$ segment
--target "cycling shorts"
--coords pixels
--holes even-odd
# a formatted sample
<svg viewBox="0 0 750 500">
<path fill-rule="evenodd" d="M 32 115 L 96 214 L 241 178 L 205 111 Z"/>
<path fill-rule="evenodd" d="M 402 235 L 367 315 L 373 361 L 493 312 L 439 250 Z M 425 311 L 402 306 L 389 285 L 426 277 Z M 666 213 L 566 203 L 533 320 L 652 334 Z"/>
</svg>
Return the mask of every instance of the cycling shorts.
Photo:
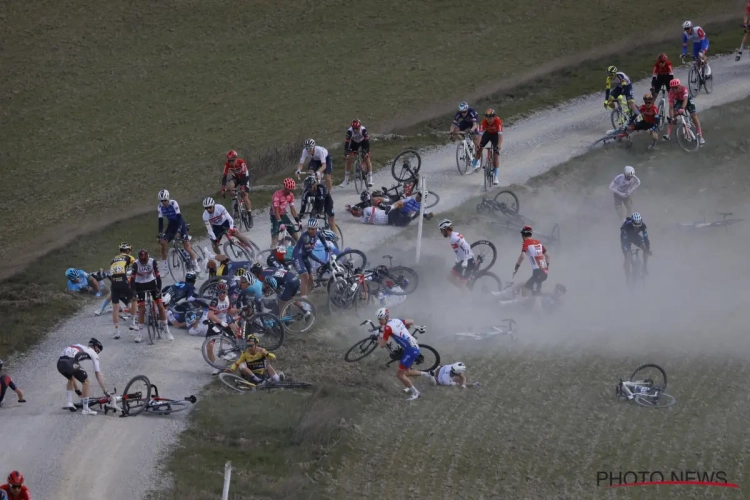
<svg viewBox="0 0 750 500">
<path fill-rule="evenodd" d="M 249 190 L 249 184 L 250 180 L 249 175 L 242 175 L 240 176 L 234 176 L 230 179 L 234 182 L 235 186 L 235 187 L 239 187 L 244 188 L 243 191 Z"/>
<path fill-rule="evenodd" d="M 298 277 L 291 274 L 292 273 L 287 273 L 284 278 L 282 285 L 283 287 L 281 291 L 278 296 L 278 300 L 286 302 L 292 299 L 298 292 L 300 288 L 300 282 Z"/>
<path fill-rule="evenodd" d="M 399 227 L 404 227 L 408 225 L 412 221 L 412 217 L 408 215 L 401 213 L 399 209 L 391 209 L 388 213 L 388 224 Z"/>
<path fill-rule="evenodd" d="M 696 42 L 693 43 L 693 57 L 698 58 L 700 53 L 703 52 L 707 52 L 707 51 L 709 47 L 709 43 L 708 39 L 704 39 L 704 40 Z"/>
<path fill-rule="evenodd" d="M 135 291 L 138 298 L 138 304 L 140 305 L 145 302 L 146 293 L 149 293 L 154 301 L 161 301 L 162 296 L 161 291 L 157 286 L 156 279 L 151 281 L 143 283 L 135 282 Z"/>
<path fill-rule="evenodd" d="M 274 214 L 272 212 L 270 216 L 271 228 L 271 235 L 274 236 L 278 235 L 280 231 L 280 225 L 285 224 L 287 228 L 287 232 L 291 234 L 295 234 L 295 226 L 291 218 L 285 213 L 281 215 L 281 220 L 277 220 Z"/>
<path fill-rule="evenodd" d="M 416 359 L 420 355 L 420 351 L 419 347 L 409 347 L 404 349 L 404 352 L 401 358 L 399 366 L 399 370 L 405 370 L 410 369 Z"/>
<path fill-rule="evenodd" d="M 128 305 L 133 298 L 133 292 L 131 287 L 128 282 L 123 280 L 124 281 L 112 281 L 111 288 L 111 300 L 112 304 L 120 302 L 124 305 Z"/>
<path fill-rule="evenodd" d="M 216 238 L 211 240 L 214 243 L 218 244 L 223 236 L 230 228 L 229 221 L 225 221 L 220 225 L 213 225 L 211 226 Z"/>
<path fill-rule="evenodd" d="M 327 194 L 323 202 L 317 201 L 311 206 L 310 217 L 314 214 L 318 214 L 325 213 L 329 217 L 334 217 L 334 203 L 332 198 L 330 194 Z"/>
<path fill-rule="evenodd" d="M 653 95 L 656 99 L 656 95 L 657 95 L 663 86 L 668 92 L 669 88 L 669 82 L 675 77 L 672 75 L 658 75 L 652 78 Z"/>
<path fill-rule="evenodd" d="M 312 266 L 309 257 L 306 258 L 301 256 L 295 256 L 293 259 L 293 263 L 295 270 L 298 275 L 307 274 L 305 273 L 312 275 Z"/>
<path fill-rule="evenodd" d="M 171 242 L 175 237 L 178 233 L 180 235 L 181 239 L 186 240 L 188 239 L 188 231 L 187 224 L 181 216 L 178 220 L 169 220 L 166 229 L 164 233 L 164 238 L 167 242 Z"/>
<path fill-rule="evenodd" d="M 308 165 L 308 170 L 318 170 L 322 165 L 322 161 L 315 159 L 311 159 Z M 324 174 L 332 174 L 332 160 L 330 154 L 325 158 L 325 167 Z"/>
<path fill-rule="evenodd" d="M 633 131 L 656 131 L 658 126 L 658 125 L 654 123 L 650 123 L 645 120 L 641 120 L 633 123 Z"/>
<path fill-rule="evenodd" d="M 689 114 L 693 115 L 696 111 L 695 105 L 692 97 L 688 97 L 688 103 L 685 109 L 685 111 Z M 682 102 L 684 101 L 680 100 L 675 102 L 673 108 L 675 115 L 677 111 L 682 108 Z"/>
<path fill-rule="evenodd" d="M 476 264 L 474 257 L 468 260 L 467 268 L 462 266 L 462 262 L 458 262 L 452 267 L 451 272 L 454 275 L 465 281 L 467 280 L 471 272 L 475 270 Z"/>
<path fill-rule="evenodd" d="M 365 139 L 358 143 L 358 142 L 351 141 L 349 144 L 349 153 L 356 153 L 361 147 L 363 154 L 367 155 L 370 151 L 370 144 L 369 139 Z"/>
<path fill-rule="evenodd" d="M 626 97 L 627 102 L 631 102 L 635 101 L 632 83 L 622 86 L 617 86 L 610 92 L 609 99 L 612 100 L 618 99 L 622 95 Z"/>
<path fill-rule="evenodd" d="M 87 380 L 88 376 L 86 371 L 82 369 L 80 363 L 76 362 L 74 358 L 63 356 L 58 359 L 57 366 L 58 372 L 70 381 L 73 377 L 81 383 L 83 383 Z"/>
<path fill-rule="evenodd" d="M 532 295 L 537 295 L 541 292 L 542 284 L 548 277 L 548 273 L 540 269 L 533 269 L 532 275 L 529 279 L 524 285 L 524 287 L 532 291 Z"/>
<path fill-rule="evenodd" d="M 624 256 L 627 256 L 630 251 L 631 244 L 641 248 L 645 248 L 645 242 L 641 236 L 635 236 L 633 237 L 628 237 L 624 239 L 621 239 L 621 248 Z"/>
<path fill-rule="evenodd" d="M 499 138 L 499 133 L 492 133 L 485 131 L 482 135 L 480 142 L 480 149 L 483 149 L 488 143 L 492 144 L 494 152 L 497 154 L 499 152 L 498 148 Z"/>
<path fill-rule="evenodd" d="M 617 194 L 613 193 L 615 207 L 617 208 L 623 205 L 629 210 L 633 209 L 632 208 L 632 201 L 630 197 L 623 197 Z"/>
<path fill-rule="evenodd" d="M 469 130 L 474 126 L 474 122 L 460 122 L 458 126 L 459 130 L 462 132 Z M 481 133 L 478 128 L 472 132 L 472 135 L 480 135 Z"/>
</svg>

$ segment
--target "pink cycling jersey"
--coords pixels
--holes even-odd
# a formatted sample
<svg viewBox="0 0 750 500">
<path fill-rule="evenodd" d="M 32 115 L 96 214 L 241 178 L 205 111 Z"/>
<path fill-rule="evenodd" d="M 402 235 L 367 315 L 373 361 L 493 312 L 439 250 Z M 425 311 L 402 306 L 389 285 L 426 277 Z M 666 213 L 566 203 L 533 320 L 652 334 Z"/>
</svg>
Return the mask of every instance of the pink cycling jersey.
<svg viewBox="0 0 750 500">
<path fill-rule="evenodd" d="M 274 192 L 272 199 L 272 206 L 271 213 L 273 213 L 273 209 L 278 209 L 280 214 L 284 214 L 286 212 L 288 205 L 293 204 L 294 202 L 294 193 L 286 193 L 284 189 Z"/>
<path fill-rule="evenodd" d="M 683 101 L 689 98 L 689 93 L 688 89 L 684 86 L 679 87 L 674 89 L 670 89 L 669 94 L 669 102 L 671 108 L 678 101 Z"/>
</svg>

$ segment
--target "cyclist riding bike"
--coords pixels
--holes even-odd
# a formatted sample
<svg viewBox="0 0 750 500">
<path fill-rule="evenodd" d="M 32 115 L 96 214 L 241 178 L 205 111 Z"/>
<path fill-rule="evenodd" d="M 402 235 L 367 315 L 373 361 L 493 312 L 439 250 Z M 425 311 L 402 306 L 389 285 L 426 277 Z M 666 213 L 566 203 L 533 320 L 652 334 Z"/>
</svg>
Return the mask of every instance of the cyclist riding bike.
<svg viewBox="0 0 750 500">
<path fill-rule="evenodd" d="M 67 287 L 68 291 L 82 293 L 88 293 L 92 294 L 96 297 L 101 297 L 102 294 L 97 279 L 92 275 L 82 270 L 77 270 L 73 268 L 68 268 L 65 273 L 67 280 L 68 278 Z"/>
<path fill-rule="evenodd" d="M 19 403 L 24 403 L 26 402 L 23 391 L 17 386 L 9 375 L 4 375 L 1 373 L 3 368 L 3 362 L 4 361 L 0 360 L 0 406 L 2 406 L 7 389 L 9 388 L 16 393 Z"/>
<path fill-rule="evenodd" d="M 522 249 L 514 269 L 513 275 L 514 277 L 526 257 L 532 266 L 532 275 L 524 285 L 521 291 L 522 297 L 527 297 L 530 292 L 533 296 L 541 294 L 542 283 L 547 280 L 548 274 L 549 256 L 545 247 L 537 240 L 532 238 L 532 228 L 527 225 L 522 228 L 521 233 L 523 242 Z"/>
<path fill-rule="evenodd" d="M 295 269 L 301 280 L 302 297 L 306 297 L 307 293 L 312 289 L 314 285 L 311 260 L 317 262 L 322 266 L 326 261 L 315 255 L 314 251 L 317 241 L 321 242 L 327 254 L 331 253 L 322 234 L 318 233 L 318 220 L 312 218 L 307 221 L 307 231 L 301 235 L 295 246 L 293 254 Z"/>
<path fill-rule="evenodd" d="M 96 415 L 97 411 L 89 410 L 88 401 L 90 386 L 87 372 L 82 369 L 81 362 L 85 360 L 92 360 L 96 379 L 105 396 L 109 396 L 105 386 L 103 375 L 100 370 L 99 355 L 103 349 L 102 343 L 95 338 L 91 338 L 86 346 L 79 344 L 74 344 L 64 348 L 57 363 L 57 371 L 67 379 L 66 393 L 67 397 L 66 404 L 63 408 L 75 412 L 77 409 L 73 402 L 73 394 L 78 391 L 75 379 L 82 384 L 81 401 L 83 409 L 82 415 Z"/>
<path fill-rule="evenodd" d="M 663 141 L 669 141 L 676 114 L 680 115 L 689 114 L 696 131 L 700 145 L 704 145 L 705 141 L 702 134 L 702 128 L 696 110 L 693 98 L 686 87 L 681 85 L 680 80 L 676 78 L 670 81 L 669 104 L 669 115 L 667 128 L 667 132 L 663 137 Z"/>
<path fill-rule="evenodd" d="M 450 365 L 441 365 L 429 372 L 422 372 L 427 374 L 431 377 L 431 381 L 434 385 L 443 386 L 448 386 L 459 387 L 465 389 L 469 382 L 466 374 L 467 366 L 462 362 L 457 362 Z"/>
<path fill-rule="evenodd" d="M 314 170 L 319 180 L 323 174 L 328 192 L 332 192 L 332 160 L 330 154 L 325 148 L 316 145 L 314 139 L 307 139 L 304 144 L 304 148 L 296 171 L 296 175 L 300 175 L 306 161 L 309 159 L 308 170 Z"/>
<path fill-rule="evenodd" d="M 444 219 L 439 222 L 438 226 L 441 233 L 444 238 L 449 238 L 450 244 L 456 256 L 456 263 L 452 268 L 448 276 L 448 281 L 461 290 L 468 291 L 466 284 L 470 276 L 476 268 L 476 264 L 471 247 L 460 233 L 454 231 L 452 222 L 448 219 Z"/>
<path fill-rule="evenodd" d="M 710 66 L 707 62 L 707 51 L 709 47 L 709 41 L 704 30 L 699 26 L 693 26 L 692 22 L 688 20 L 683 23 L 682 46 L 682 56 L 687 55 L 688 46 L 688 42 L 692 42 L 692 54 L 699 66 L 705 65 L 705 79 L 711 79 L 711 70 Z"/>
<path fill-rule="evenodd" d="M 384 348 L 389 340 L 393 340 L 397 345 L 403 349 L 403 353 L 396 376 L 402 383 L 405 387 L 405 392 L 412 394 L 406 400 L 412 400 L 417 399 L 421 394 L 408 378 L 423 376 L 430 377 L 429 373 L 410 368 L 415 360 L 420 354 L 419 346 L 416 340 L 407 329 L 413 325 L 415 320 L 407 319 L 390 319 L 389 309 L 381 308 L 377 310 L 377 318 L 380 325 L 381 332 L 378 336 L 377 342 L 379 347 Z M 426 327 L 422 326 L 417 326 L 414 330 L 420 333 L 424 333 Z"/>
<path fill-rule="evenodd" d="M 248 215 L 250 228 L 253 226 L 253 222 L 251 210 L 251 203 L 249 197 L 250 182 L 248 166 L 244 159 L 238 157 L 238 153 L 232 149 L 226 154 L 227 160 L 224 166 L 221 192 L 229 191 L 231 196 L 234 196 L 235 189 L 240 188 L 242 200 Z M 227 180 L 229 175 L 231 175 L 231 179 Z"/>
<path fill-rule="evenodd" d="M 142 332 L 144 327 L 145 307 L 145 298 L 147 293 L 151 295 L 152 299 L 156 304 L 159 314 L 159 326 L 161 330 L 165 332 L 168 340 L 174 340 L 169 328 L 167 320 L 166 310 L 163 303 L 161 294 L 162 284 L 160 273 L 156 260 L 150 257 L 147 250 L 141 249 L 138 254 L 138 258 L 132 265 L 131 284 L 134 284 L 134 288 L 138 299 L 138 331 L 135 342 L 140 343 L 142 339 Z"/>
<path fill-rule="evenodd" d="M 502 147 L 503 137 L 503 129 L 502 120 L 496 116 L 496 111 L 492 108 L 488 108 L 485 112 L 485 117 L 482 121 L 480 127 L 482 134 L 480 142 L 475 152 L 475 157 L 472 163 L 473 168 L 475 172 L 479 170 L 480 166 L 480 161 L 483 149 L 489 143 L 491 143 L 494 155 L 493 158 L 493 185 L 499 185 L 499 152 Z"/>
<path fill-rule="evenodd" d="M 609 185 L 609 190 L 613 193 L 615 206 L 618 215 L 623 222 L 632 212 L 632 201 L 630 197 L 640 185 L 640 179 L 635 174 L 635 169 L 631 166 L 626 166 L 622 174 L 617 175 Z"/>
<path fill-rule="evenodd" d="M 615 100 L 620 98 L 620 96 L 624 96 L 627 103 L 627 109 L 622 109 L 628 116 L 630 122 L 638 115 L 638 110 L 635 101 L 632 82 L 628 76 L 624 72 L 619 72 L 616 66 L 609 66 L 607 69 L 607 76 L 605 84 L 605 98 L 604 107 L 610 109 L 615 109 Z"/>
<path fill-rule="evenodd" d="M 6 484 L 0 485 L 0 500 L 5 496 L 5 500 L 31 500 L 31 494 L 29 488 L 24 485 L 24 476 L 19 472 L 15 470 L 8 475 Z"/>
<path fill-rule="evenodd" d="M 220 254 L 219 245 L 222 237 L 225 234 L 236 237 L 245 247 L 251 247 L 248 239 L 241 234 L 234 225 L 234 220 L 224 206 L 215 203 L 214 198 L 208 197 L 203 200 L 204 213 L 203 214 L 203 220 L 207 230 L 208 235 L 210 239 L 214 253 Z"/>
<path fill-rule="evenodd" d="M 458 107 L 458 111 L 455 115 L 449 131 L 451 141 L 455 141 L 457 132 L 470 134 L 475 147 L 475 150 L 479 148 L 481 133 L 479 129 L 479 113 L 465 102 L 461 102 Z"/>
<path fill-rule="evenodd" d="M 630 260 L 631 244 L 643 250 L 643 270 L 647 275 L 647 267 L 648 257 L 652 255 L 650 248 L 650 242 L 646 225 L 643 221 L 640 213 L 636 212 L 630 217 L 626 218 L 620 229 L 620 242 L 624 257 L 624 268 L 626 276 L 629 280 L 630 272 Z"/>
<path fill-rule="evenodd" d="M 653 68 L 651 84 L 651 93 L 657 97 L 663 86 L 668 93 L 669 90 L 669 83 L 674 77 L 674 72 L 672 64 L 669 60 L 667 55 L 661 52 L 658 56 Z"/>
<path fill-rule="evenodd" d="M 231 373 L 239 368 L 243 376 L 256 385 L 264 384 L 269 378 L 276 382 L 284 380 L 284 376 L 283 372 L 276 372 L 269 362 L 276 360 L 276 355 L 259 346 L 259 342 L 257 337 L 249 334 L 246 340 L 247 344 L 247 348 L 235 362 L 224 371 Z"/>
<path fill-rule="evenodd" d="M 361 148 L 363 153 L 365 164 L 368 174 L 368 179 L 367 186 L 370 187 L 373 185 L 372 174 L 372 167 L 370 155 L 370 142 L 368 132 L 358 119 L 354 119 L 346 133 L 345 144 L 345 159 L 346 159 L 344 184 L 349 184 L 349 178 L 352 162 L 358 150 Z"/>
<path fill-rule="evenodd" d="M 110 264 L 109 273 L 111 284 L 112 319 L 115 328 L 114 339 L 120 339 L 119 322 L 119 318 L 120 302 L 125 306 L 129 306 L 132 320 L 131 330 L 138 330 L 136 319 L 136 303 L 132 287 L 129 279 L 132 275 L 133 265 L 136 259 L 131 255 L 132 247 L 127 243 L 122 242 L 119 248 L 120 254 L 113 258 Z"/>
<path fill-rule="evenodd" d="M 323 184 L 319 183 L 315 175 L 308 175 L 304 182 L 304 188 L 301 200 L 301 206 L 300 215 L 308 214 L 311 217 L 322 218 L 325 213 L 331 229 L 335 234 L 337 230 L 334 213 L 334 203 L 331 195 Z"/>
<path fill-rule="evenodd" d="M 287 214 L 287 206 L 297 223 L 300 219 L 294 206 L 294 191 L 296 184 L 293 179 L 288 178 L 283 181 L 283 189 L 275 191 L 272 196 L 272 201 L 270 211 L 271 232 L 272 240 L 271 248 L 276 248 L 278 241 L 278 236 L 281 229 L 281 225 L 284 225 L 291 238 L 296 242 L 298 238 L 294 224 Z"/>
<path fill-rule="evenodd" d="M 735 58 L 735 61 L 740 61 L 743 51 L 747 44 L 750 39 L 750 27 L 748 23 L 750 19 L 750 1 L 748 1 L 746 5 L 743 20 L 743 28 L 745 32 L 739 49 Z"/>
<path fill-rule="evenodd" d="M 190 267 L 194 270 L 199 269 L 197 264 L 200 260 L 196 255 L 189 240 L 187 224 L 182 215 L 178 203 L 174 200 L 170 200 L 170 194 L 165 188 L 159 191 L 158 196 L 160 203 L 157 208 L 158 216 L 158 239 L 161 249 L 162 266 L 164 270 L 168 269 L 169 264 L 167 260 L 167 245 L 179 234 L 185 249 L 190 256 Z M 163 220 L 166 216 L 168 223 L 164 231 Z"/>
</svg>

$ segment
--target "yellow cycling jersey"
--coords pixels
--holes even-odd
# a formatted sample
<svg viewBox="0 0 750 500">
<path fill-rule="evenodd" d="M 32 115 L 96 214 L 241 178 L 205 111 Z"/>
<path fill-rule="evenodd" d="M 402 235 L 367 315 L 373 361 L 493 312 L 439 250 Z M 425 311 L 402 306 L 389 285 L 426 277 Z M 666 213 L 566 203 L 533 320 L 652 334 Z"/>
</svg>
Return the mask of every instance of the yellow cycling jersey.
<svg viewBox="0 0 750 500">
<path fill-rule="evenodd" d="M 244 351 L 240 357 L 230 368 L 232 370 L 236 370 L 239 365 L 244 362 L 251 371 L 256 372 L 263 372 L 265 368 L 266 359 L 271 360 L 275 360 L 276 356 L 262 348 L 258 347 L 255 353 L 251 353 L 247 350 Z"/>
<path fill-rule="evenodd" d="M 117 281 L 124 280 L 126 276 L 128 268 L 135 262 L 135 258 L 131 255 L 122 253 L 114 258 L 111 262 L 109 270 L 110 277 L 112 281 Z"/>
</svg>

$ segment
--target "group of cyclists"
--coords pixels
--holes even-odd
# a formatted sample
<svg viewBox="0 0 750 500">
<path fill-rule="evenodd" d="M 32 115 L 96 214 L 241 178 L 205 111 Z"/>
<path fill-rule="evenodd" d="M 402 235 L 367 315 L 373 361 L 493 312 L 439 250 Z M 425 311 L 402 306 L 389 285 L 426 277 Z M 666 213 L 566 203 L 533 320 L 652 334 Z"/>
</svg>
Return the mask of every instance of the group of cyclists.
<svg viewBox="0 0 750 500">
<path fill-rule="evenodd" d="M 478 112 L 466 102 L 461 102 L 451 124 L 449 131 L 451 141 L 455 141 L 458 134 L 470 134 L 475 147 L 475 155 L 472 161 L 473 172 L 477 172 L 481 167 L 482 152 L 487 145 L 491 144 L 493 155 L 493 185 L 499 185 L 499 154 L 503 140 L 503 122 L 497 115 L 495 109 L 489 107 L 484 114 L 484 118 L 480 123 Z"/>
</svg>

